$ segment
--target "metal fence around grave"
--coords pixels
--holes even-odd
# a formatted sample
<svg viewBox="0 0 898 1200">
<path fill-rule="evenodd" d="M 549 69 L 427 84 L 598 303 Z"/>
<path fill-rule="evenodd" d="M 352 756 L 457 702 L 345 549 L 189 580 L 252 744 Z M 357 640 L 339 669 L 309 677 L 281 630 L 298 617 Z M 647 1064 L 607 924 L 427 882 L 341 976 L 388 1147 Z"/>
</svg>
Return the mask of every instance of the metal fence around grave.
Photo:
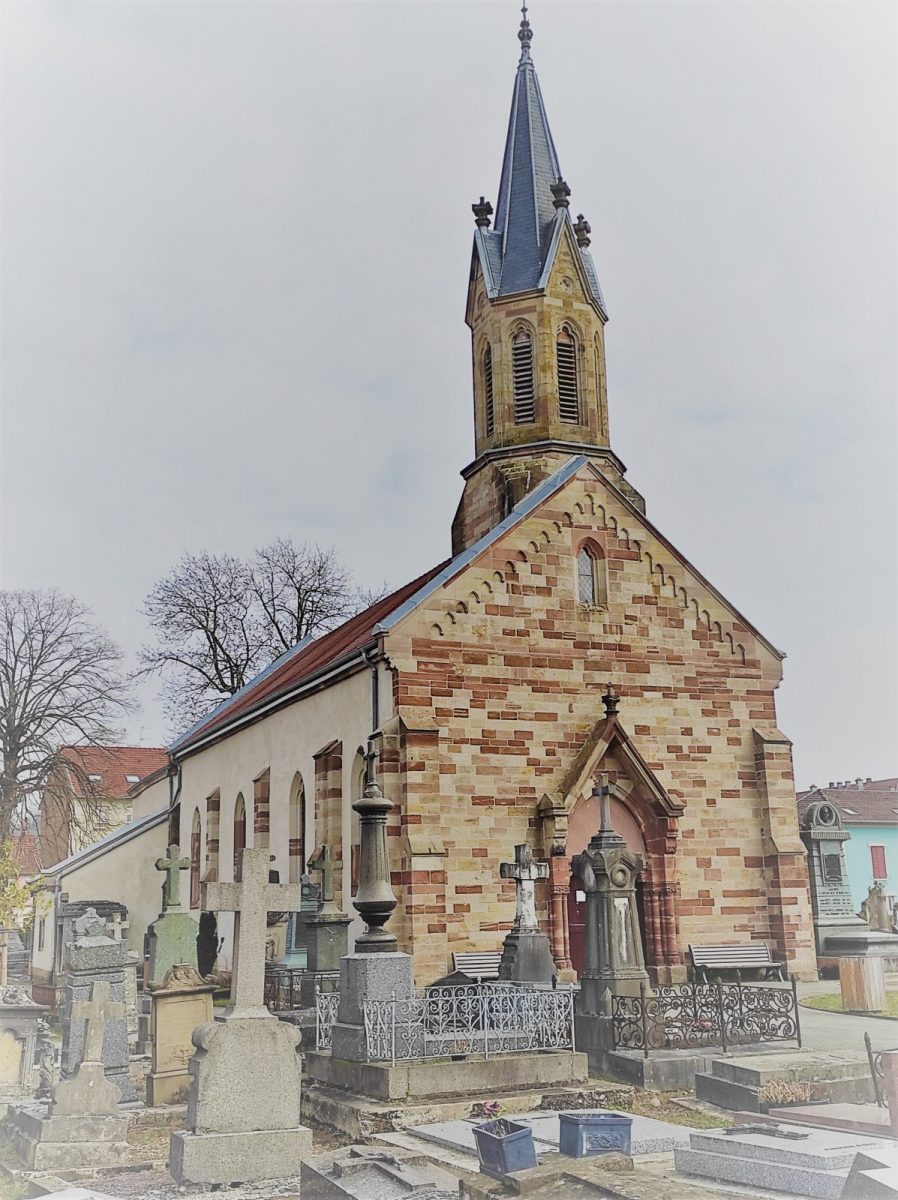
<svg viewBox="0 0 898 1200">
<path fill-rule="evenodd" d="M 269 1011 L 276 1013 L 293 1011 L 301 1008 L 301 982 L 303 978 L 308 978 L 309 974 L 304 968 L 275 967 L 266 970 L 264 985 L 264 1002 Z M 324 972 L 315 974 L 315 992 L 336 991 L 339 981 L 339 972 Z"/>
<path fill-rule="evenodd" d="M 410 997 L 364 1002 L 364 1016 L 367 1049 L 369 1060 L 397 1062 L 416 1059 L 489 1057 L 546 1050 L 574 1050 L 574 990 L 547 990 L 493 983 L 458 986 L 431 987 Z"/>
<path fill-rule="evenodd" d="M 802 1047 L 796 984 L 793 978 L 790 988 L 718 983 L 662 986 L 651 992 L 642 986 L 639 997 L 615 996 L 611 1002 L 615 1049 L 641 1051 L 646 1058 L 652 1050 L 687 1050 L 718 1046 L 725 1051 L 731 1046 L 792 1040 Z"/>
</svg>

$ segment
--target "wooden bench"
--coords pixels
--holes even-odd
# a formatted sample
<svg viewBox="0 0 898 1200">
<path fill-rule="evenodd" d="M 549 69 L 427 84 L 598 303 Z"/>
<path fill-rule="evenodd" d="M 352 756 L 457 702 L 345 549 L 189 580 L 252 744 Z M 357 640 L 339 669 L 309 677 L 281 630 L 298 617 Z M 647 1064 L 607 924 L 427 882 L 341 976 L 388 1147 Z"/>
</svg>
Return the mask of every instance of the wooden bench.
<svg viewBox="0 0 898 1200">
<path fill-rule="evenodd" d="M 488 980 L 497 980 L 501 956 L 501 952 L 452 952 L 454 970 L 462 972 L 472 978 L 478 983 Z"/>
<path fill-rule="evenodd" d="M 765 971 L 765 978 L 778 977 L 781 981 L 786 982 L 785 964 L 773 959 L 768 945 L 764 943 L 753 943 L 745 945 L 732 944 L 697 946 L 690 943 L 689 948 L 693 970 L 693 978 L 705 983 L 709 982 L 708 972 L 729 970 L 737 972 L 737 978 L 741 977 L 741 972 L 746 969 L 757 969 Z"/>
</svg>

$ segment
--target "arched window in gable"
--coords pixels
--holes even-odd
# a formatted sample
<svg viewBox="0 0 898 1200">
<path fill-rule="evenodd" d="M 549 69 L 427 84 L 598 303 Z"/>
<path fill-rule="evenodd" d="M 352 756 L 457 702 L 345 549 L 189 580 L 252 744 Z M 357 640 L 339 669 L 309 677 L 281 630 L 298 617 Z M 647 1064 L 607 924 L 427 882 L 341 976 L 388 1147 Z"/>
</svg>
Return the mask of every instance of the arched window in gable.
<svg viewBox="0 0 898 1200">
<path fill-rule="evenodd" d="M 591 608 L 599 608 L 607 606 L 607 579 L 605 559 L 600 549 L 592 543 L 587 543 L 582 546 L 577 555 L 577 598 L 580 605 Z"/>
<path fill-rule="evenodd" d="M 238 882 L 242 876 L 242 857 L 243 851 L 246 847 L 247 825 L 245 802 L 242 794 L 238 794 L 234 812 L 233 827 L 233 879 Z"/>
<path fill-rule="evenodd" d="M 493 381 L 493 370 L 491 345 L 487 342 L 483 354 L 483 375 L 485 406 L 485 432 L 487 437 L 491 437 L 494 432 L 495 421 Z"/>
<path fill-rule="evenodd" d="M 556 341 L 556 357 L 559 405 L 559 416 L 562 422 L 580 424 L 580 414 L 578 364 L 578 345 L 574 334 L 570 326 L 564 325 L 559 332 Z"/>
<path fill-rule="evenodd" d="M 190 909 L 197 909 L 200 904 L 201 852 L 201 840 L 202 836 L 201 821 L 199 810 L 195 808 L 192 824 L 190 844 Z"/>
<path fill-rule="evenodd" d="M 297 771 L 291 789 L 289 807 L 289 831 L 288 864 L 289 882 L 298 883 L 304 871 L 306 858 L 304 849 L 306 806 L 305 791 L 302 777 Z"/>
<path fill-rule="evenodd" d="M 515 333 L 512 340 L 512 365 L 515 420 L 517 424 L 534 422 L 536 418 L 535 405 L 533 338 L 529 331 L 522 328 Z"/>
</svg>

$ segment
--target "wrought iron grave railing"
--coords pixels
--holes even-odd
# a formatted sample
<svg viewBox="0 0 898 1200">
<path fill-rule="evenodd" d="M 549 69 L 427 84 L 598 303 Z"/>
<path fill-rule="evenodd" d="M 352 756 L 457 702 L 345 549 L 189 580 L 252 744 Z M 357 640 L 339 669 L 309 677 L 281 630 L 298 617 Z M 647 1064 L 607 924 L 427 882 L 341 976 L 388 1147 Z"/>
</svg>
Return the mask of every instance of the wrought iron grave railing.
<svg viewBox="0 0 898 1200">
<path fill-rule="evenodd" d="M 639 996 L 614 996 L 611 1001 L 615 1048 L 640 1051 L 647 1057 L 652 1050 L 674 1050 L 719 1047 L 726 1051 L 730 1046 L 793 1040 L 801 1047 L 801 1038 L 796 983 L 793 979 L 790 987 L 760 986 L 715 983 L 660 986 L 652 992 L 642 986 Z"/>
<path fill-rule="evenodd" d="M 316 1030 L 315 1045 L 317 1050 L 330 1050 L 332 1029 L 336 1021 L 339 1004 L 339 989 L 331 986 L 332 980 L 320 980 L 316 982 L 315 999 L 315 1008 Z"/>
<path fill-rule="evenodd" d="M 302 980 L 312 977 L 304 968 L 276 967 L 266 969 L 264 985 L 264 1003 L 270 1012 L 285 1012 L 294 1011 L 302 1007 L 301 994 Z M 321 972 L 314 975 L 316 991 L 336 991 L 339 981 L 339 972 Z"/>
<path fill-rule="evenodd" d="M 472 985 L 431 987 L 412 996 L 364 1002 L 364 1017 L 368 1058 L 373 1061 L 390 1061 L 477 1056 L 488 1058 L 517 1053 L 574 1048 L 574 990 L 553 990 L 489 983 Z"/>
</svg>

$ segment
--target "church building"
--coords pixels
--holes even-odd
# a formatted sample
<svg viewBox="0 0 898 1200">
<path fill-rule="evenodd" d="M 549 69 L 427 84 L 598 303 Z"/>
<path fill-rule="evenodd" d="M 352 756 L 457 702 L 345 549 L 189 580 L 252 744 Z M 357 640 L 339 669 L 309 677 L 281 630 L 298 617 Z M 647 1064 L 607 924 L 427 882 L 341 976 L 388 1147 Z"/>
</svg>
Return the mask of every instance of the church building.
<svg viewBox="0 0 898 1200">
<path fill-rule="evenodd" d="M 368 739 L 377 753 L 377 780 L 394 806 L 388 829 L 396 912 L 390 922 L 422 985 L 448 973 L 453 951 L 498 951 L 515 913 L 514 883 L 500 879 L 499 865 L 524 841 L 551 866 L 537 905 L 561 978 L 574 978 L 583 966 L 584 893 L 570 865 L 599 826 L 595 781 L 607 776 L 614 828 L 646 859 L 638 899 L 646 964 L 655 983 L 684 978 L 688 944 L 763 942 L 800 977 L 816 975 L 805 856 L 798 832 L 790 741 L 777 727 L 775 699 L 784 656 L 656 527 L 612 446 L 605 368 L 607 309 L 590 249 L 590 225 L 573 211 L 531 54 L 532 31 L 525 13 L 498 195 L 476 202 L 466 317 L 472 337 L 474 450 L 451 531 L 451 556 L 325 636 L 300 643 L 171 746 L 172 776 L 139 796 L 136 817 L 168 803 L 179 812 L 181 850 L 191 861 L 190 902 L 198 918 L 202 879 L 232 879 L 243 846 L 268 846 L 282 880 L 297 880 L 317 847 L 327 845 L 336 863 L 336 896 L 349 914 L 358 876 L 358 820 L 352 808 L 364 788 Z M 230 954 L 230 917 L 219 915 L 223 964 Z"/>
</svg>

